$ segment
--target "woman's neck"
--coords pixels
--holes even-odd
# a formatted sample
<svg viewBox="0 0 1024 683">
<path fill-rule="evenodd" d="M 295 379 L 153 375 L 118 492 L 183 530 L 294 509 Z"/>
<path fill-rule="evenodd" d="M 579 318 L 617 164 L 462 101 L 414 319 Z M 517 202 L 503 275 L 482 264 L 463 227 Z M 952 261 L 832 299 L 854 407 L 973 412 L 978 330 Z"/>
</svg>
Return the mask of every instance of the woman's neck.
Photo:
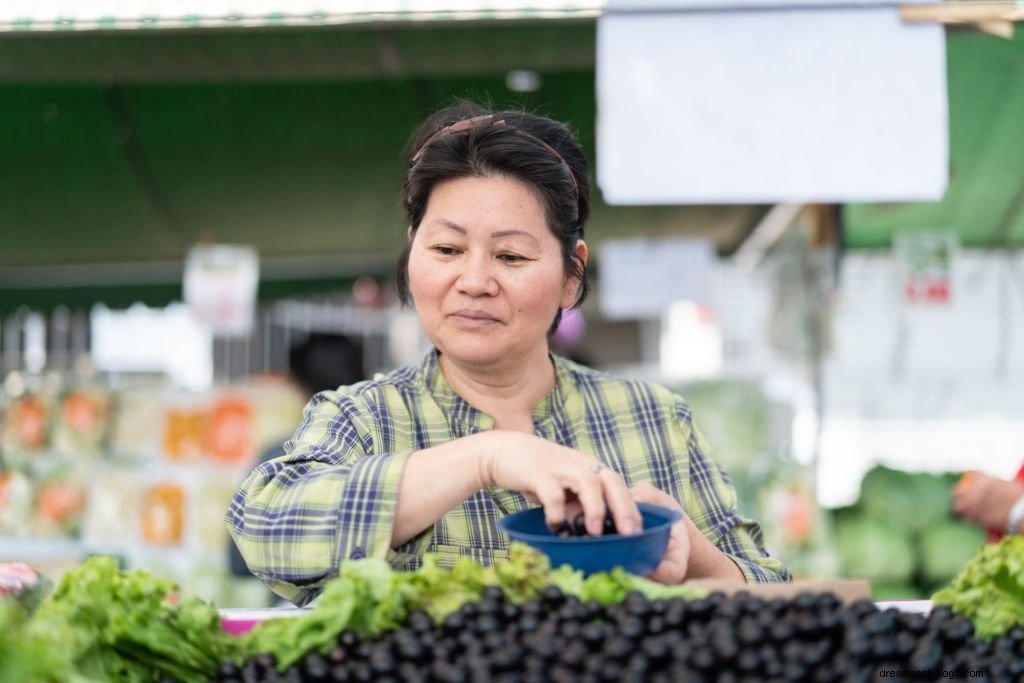
<svg viewBox="0 0 1024 683">
<path fill-rule="evenodd" d="M 534 407 L 553 390 L 555 382 L 554 367 L 545 351 L 542 362 L 520 363 L 514 366 L 479 368 L 457 364 L 443 354 L 439 354 L 439 364 L 451 389 L 470 404 L 495 420 L 495 428 L 533 433 L 532 416 Z"/>
</svg>

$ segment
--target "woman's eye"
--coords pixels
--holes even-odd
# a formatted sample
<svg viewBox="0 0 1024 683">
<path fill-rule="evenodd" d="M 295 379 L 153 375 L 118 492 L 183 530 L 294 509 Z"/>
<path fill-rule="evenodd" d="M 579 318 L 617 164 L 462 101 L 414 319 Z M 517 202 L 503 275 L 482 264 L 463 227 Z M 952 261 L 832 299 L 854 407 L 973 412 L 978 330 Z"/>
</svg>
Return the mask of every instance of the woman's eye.
<svg viewBox="0 0 1024 683">
<path fill-rule="evenodd" d="M 440 245 L 433 248 L 437 253 L 444 255 L 454 255 L 458 253 L 458 250 L 454 247 L 444 245 Z"/>
<path fill-rule="evenodd" d="M 501 260 L 507 263 L 514 263 L 526 260 L 525 258 L 517 254 L 512 254 L 501 254 L 497 257 Z"/>
</svg>

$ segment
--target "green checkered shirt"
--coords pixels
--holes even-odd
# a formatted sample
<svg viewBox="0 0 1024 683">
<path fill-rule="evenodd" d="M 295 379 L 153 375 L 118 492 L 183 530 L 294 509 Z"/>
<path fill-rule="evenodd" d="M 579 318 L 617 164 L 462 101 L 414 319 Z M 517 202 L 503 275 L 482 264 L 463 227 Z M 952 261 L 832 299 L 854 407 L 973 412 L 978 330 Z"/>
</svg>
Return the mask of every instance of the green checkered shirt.
<svg viewBox="0 0 1024 683">
<path fill-rule="evenodd" d="M 281 596 L 299 605 L 312 601 L 344 560 L 370 556 L 385 558 L 396 568 L 415 569 L 424 553 L 434 553 L 444 565 L 466 556 L 486 564 L 507 557 L 508 541 L 496 524 L 504 516 L 531 506 L 520 493 L 494 487 L 478 491 L 424 531 L 397 549 L 389 548 L 398 490 L 406 458 L 413 452 L 492 428 L 494 419 L 469 405 L 447 385 L 434 349 L 419 366 L 406 367 L 368 381 L 316 395 L 305 409 L 303 420 L 283 456 L 257 466 L 237 491 L 226 515 L 229 529 L 251 570 Z M 533 414 L 535 434 L 592 455 L 621 474 L 629 486 L 644 480 L 677 499 L 702 533 L 735 561 L 749 582 L 788 581 L 789 571 L 763 549 L 760 526 L 736 513 L 736 493 L 726 474 L 706 457 L 707 445 L 692 424 L 690 411 L 683 398 L 656 384 L 619 378 L 555 356 L 556 386 L 535 408 Z"/>
</svg>

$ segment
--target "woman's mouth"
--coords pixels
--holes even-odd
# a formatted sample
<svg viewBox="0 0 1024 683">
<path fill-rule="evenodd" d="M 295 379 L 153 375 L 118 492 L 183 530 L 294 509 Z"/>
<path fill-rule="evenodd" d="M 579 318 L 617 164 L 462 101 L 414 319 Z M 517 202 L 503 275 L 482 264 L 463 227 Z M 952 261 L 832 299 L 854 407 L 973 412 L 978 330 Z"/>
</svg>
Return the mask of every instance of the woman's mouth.
<svg viewBox="0 0 1024 683">
<path fill-rule="evenodd" d="M 461 310 L 451 314 L 449 316 L 457 324 L 468 327 L 479 327 L 497 323 L 498 319 L 491 315 L 481 311 L 465 310 Z"/>
</svg>

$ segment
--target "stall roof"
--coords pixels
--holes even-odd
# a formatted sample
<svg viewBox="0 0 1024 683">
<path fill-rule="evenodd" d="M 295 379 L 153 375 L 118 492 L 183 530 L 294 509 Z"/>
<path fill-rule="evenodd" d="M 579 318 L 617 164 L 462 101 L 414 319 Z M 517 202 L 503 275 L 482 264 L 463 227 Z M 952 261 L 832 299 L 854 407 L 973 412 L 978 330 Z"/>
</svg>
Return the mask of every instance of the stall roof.
<svg viewBox="0 0 1024 683">
<path fill-rule="evenodd" d="M 594 156 L 594 20 L 568 18 L 558 21 L 508 21 L 212 30 L 23 32 L 0 35 L 0 259 L 0 310 L 26 305 L 43 308 L 62 303 L 84 305 L 101 300 L 118 307 L 139 300 L 158 304 L 180 297 L 181 261 L 188 247 L 202 240 L 251 243 L 259 249 L 264 267 L 261 295 L 268 297 L 340 285 L 361 274 L 387 275 L 404 232 L 397 197 L 401 175 L 401 151 L 415 123 L 431 109 L 458 96 L 480 97 L 541 110 L 571 122 Z M 886 248 L 898 230 L 952 228 L 965 246 L 1021 246 L 1024 242 L 1024 87 L 1024 39 L 1004 40 L 978 34 L 951 34 L 948 43 L 952 172 L 949 190 L 941 202 L 909 205 L 855 205 L 846 207 L 847 241 L 851 248 Z M 593 241 L 626 234 L 711 236 L 723 253 L 735 247 L 765 211 L 757 206 L 607 207 L 598 198 L 589 236 Z M 505 85 L 508 70 L 535 69 L 543 79 L 537 92 L 513 93 Z"/>
</svg>

